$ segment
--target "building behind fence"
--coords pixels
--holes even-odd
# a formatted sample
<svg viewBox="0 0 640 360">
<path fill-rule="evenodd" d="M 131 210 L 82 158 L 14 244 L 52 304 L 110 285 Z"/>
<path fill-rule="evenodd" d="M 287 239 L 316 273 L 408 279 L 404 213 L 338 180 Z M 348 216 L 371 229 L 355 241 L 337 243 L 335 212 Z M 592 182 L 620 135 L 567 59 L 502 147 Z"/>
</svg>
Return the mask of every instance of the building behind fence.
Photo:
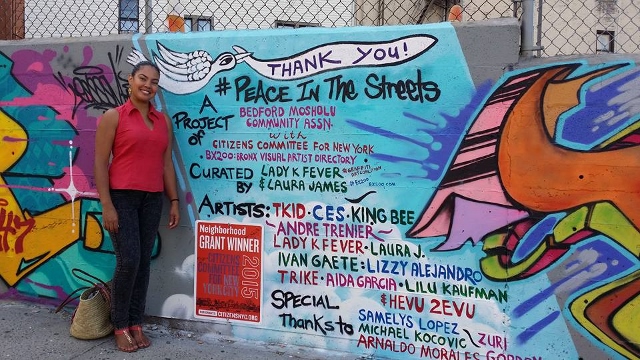
<svg viewBox="0 0 640 360">
<path fill-rule="evenodd" d="M 1 22 L 0 39 L 95 36 L 132 32 L 203 31 L 233 29 L 291 28 L 314 26 L 329 27 L 398 25 L 448 21 L 451 8 L 455 5 L 462 6 L 462 21 L 473 21 L 503 17 L 521 17 L 521 3 L 504 0 L 355 0 L 298 1 L 182 0 L 121 0 L 117 1 L 105 0 L 11 0 L 2 2 L 0 12 L 4 18 Z M 604 53 L 640 53 L 640 28 L 638 24 L 640 16 L 640 5 L 632 0 L 541 0 L 534 2 L 535 13 L 533 21 L 534 53 L 540 56 Z"/>
<path fill-rule="evenodd" d="M 3 0 L 0 4 L 0 39 L 10 40 L 36 38 L 96 36 L 123 33 L 147 33 L 177 31 L 212 31 L 230 29 L 255 29 L 278 28 L 404 25 L 448 21 L 452 7 L 458 5 L 462 7 L 461 21 L 474 21 L 504 17 L 522 17 L 522 3 L 529 1 L 535 10 L 532 21 L 522 23 L 532 28 L 530 32 L 523 31 L 523 35 L 531 33 L 532 54 L 542 57 L 564 55 L 604 53 L 640 53 L 640 5 L 637 0 L 390 0 L 297 0 L 293 1 L 269 0 L 256 1 L 234 0 L 40 0 Z"/>
</svg>

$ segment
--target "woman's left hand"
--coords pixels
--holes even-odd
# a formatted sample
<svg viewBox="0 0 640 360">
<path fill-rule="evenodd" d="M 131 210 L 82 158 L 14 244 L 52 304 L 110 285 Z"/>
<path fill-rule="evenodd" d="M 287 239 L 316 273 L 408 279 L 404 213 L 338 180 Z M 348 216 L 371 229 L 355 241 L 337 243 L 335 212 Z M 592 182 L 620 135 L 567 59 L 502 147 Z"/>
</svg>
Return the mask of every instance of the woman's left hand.
<svg viewBox="0 0 640 360">
<path fill-rule="evenodd" d="M 169 228 L 172 229 L 176 228 L 178 224 L 180 219 L 179 210 L 179 202 L 177 201 L 172 201 L 171 204 L 169 216 Z"/>
</svg>

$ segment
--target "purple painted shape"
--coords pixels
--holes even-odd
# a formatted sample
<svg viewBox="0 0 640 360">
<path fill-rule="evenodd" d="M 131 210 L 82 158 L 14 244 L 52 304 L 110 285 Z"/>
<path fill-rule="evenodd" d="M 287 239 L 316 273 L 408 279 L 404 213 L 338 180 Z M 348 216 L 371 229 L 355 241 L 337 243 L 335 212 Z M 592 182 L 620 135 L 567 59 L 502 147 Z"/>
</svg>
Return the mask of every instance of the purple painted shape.
<svg viewBox="0 0 640 360">
<path fill-rule="evenodd" d="M 22 294 L 15 288 L 10 288 L 5 292 L 0 294 L 0 299 L 5 300 L 9 300 L 24 301 L 44 305 L 56 307 L 59 305 L 60 301 L 59 299 L 54 299 L 34 296 L 30 296 Z"/>
<path fill-rule="evenodd" d="M 82 63 L 82 66 L 88 66 L 93 58 L 93 50 L 91 46 L 85 46 L 83 49 L 83 57 L 84 59 Z"/>
<path fill-rule="evenodd" d="M 30 140 L 22 138 L 17 138 L 8 136 L 4 136 L 2 139 L 3 141 L 8 142 L 26 142 Z"/>
<path fill-rule="evenodd" d="M 75 109 L 75 116 L 71 115 L 74 110 L 73 105 L 78 101 L 64 84 L 73 84 L 73 77 L 64 76 L 53 70 L 52 64 L 59 54 L 54 50 L 50 49 L 40 52 L 29 49 L 25 49 L 14 52 L 11 57 L 13 64 L 13 73 L 22 85 L 32 94 L 28 97 L 13 99 L 11 104 L 24 106 L 33 105 L 49 106 L 57 112 L 56 119 L 66 121 L 77 130 L 81 129 L 73 139 L 73 147 L 82 150 L 78 151 L 73 165 L 82 170 L 75 173 L 91 174 L 93 170 L 93 152 L 95 132 L 91 131 L 97 128 L 97 118 L 88 115 L 87 109 L 83 106 Z M 92 46 L 84 46 L 83 51 L 82 66 L 88 66 L 94 58 Z M 96 65 L 103 69 L 105 75 L 109 81 L 114 81 L 109 66 L 102 64 Z M 60 181 L 71 184 L 71 178 Z M 90 186 L 82 191 L 94 191 Z M 63 51 L 68 53 L 69 47 L 65 46 Z M 68 172 L 65 177 L 69 178 Z M 7 101 L 4 106 L 8 106 Z"/>
<path fill-rule="evenodd" d="M 485 236 L 489 233 L 522 219 L 526 218 L 529 214 L 525 211 L 510 207 L 497 205 L 493 203 L 479 202 L 462 197 L 454 196 L 453 214 L 451 222 L 451 226 L 447 240 L 434 250 L 441 251 L 460 249 L 464 243 L 470 239 L 475 246 Z"/>
</svg>

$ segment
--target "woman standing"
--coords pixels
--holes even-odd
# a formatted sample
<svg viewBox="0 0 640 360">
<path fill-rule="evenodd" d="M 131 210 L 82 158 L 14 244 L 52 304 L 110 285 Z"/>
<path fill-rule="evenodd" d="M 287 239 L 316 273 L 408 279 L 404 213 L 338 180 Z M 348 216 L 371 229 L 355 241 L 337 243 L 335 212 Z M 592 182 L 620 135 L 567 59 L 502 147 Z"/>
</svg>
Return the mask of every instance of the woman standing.
<svg viewBox="0 0 640 360">
<path fill-rule="evenodd" d="M 130 352 L 150 346 L 150 341 L 142 330 L 150 272 L 151 254 L 160 223 L 163 192 L 169 197 L 171 205 L 168 225 L 171 230 L 178 225 L 179 217 L 176 176 L 171 156 L 172 126 L 167 116 L 155 109 L 151 102 L 157 92 L 160 73 L 159 68 L 151 62 L 145 61 L 136 64 L 128 78 L 129 88 L 129 99 L 124 105 L 105 111 L 97 126 L 94 175 L 102 206 L 103 226 L 110 233 L 116 257 L 116 265 L 112 282 L 111 318 L 114 325 L 116 345 L 121 351 Z"/>
</svg>

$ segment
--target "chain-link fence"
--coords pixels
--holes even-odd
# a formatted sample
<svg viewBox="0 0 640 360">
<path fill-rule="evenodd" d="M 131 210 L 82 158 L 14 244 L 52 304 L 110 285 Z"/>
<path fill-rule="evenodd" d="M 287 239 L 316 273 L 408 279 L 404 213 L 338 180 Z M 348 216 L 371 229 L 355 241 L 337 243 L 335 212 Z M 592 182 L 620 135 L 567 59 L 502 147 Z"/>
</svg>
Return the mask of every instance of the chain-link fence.
<svg viewBox="0 0 640 360">
<path fill-rule="evenodd" d="M 3 0 L 0 4 L 0 39 L 96 36 L 121 33 L 183 31 L 205 31 L 229 29 L 293 28 L 313 26 L 331 27 L 401 25 L 429 23 L 454 20 L 474 21 L 504 17 L 522 17 L 522 4 L 529 3 L 535 11 L 532 23 L 522 22 L 531 28 L 533 54 L 539 56 L 605 53 L 640 53 L 640 3 L 636 0 L 338 0 L 254 0 L 250 1 L 240 0 Z"/>
<path fill-rule="evenodd" d="M 640 53 L 640 2 L 636 0 L 556 0 L 552 2 L 547 0 L 539 8 L 539 16 L 537 20 L 538 35 L 537 44 L 543 47 L 540 53 L 550 56 L 555 55 L 587 54 L 600 53 Z"/>
</svg>

